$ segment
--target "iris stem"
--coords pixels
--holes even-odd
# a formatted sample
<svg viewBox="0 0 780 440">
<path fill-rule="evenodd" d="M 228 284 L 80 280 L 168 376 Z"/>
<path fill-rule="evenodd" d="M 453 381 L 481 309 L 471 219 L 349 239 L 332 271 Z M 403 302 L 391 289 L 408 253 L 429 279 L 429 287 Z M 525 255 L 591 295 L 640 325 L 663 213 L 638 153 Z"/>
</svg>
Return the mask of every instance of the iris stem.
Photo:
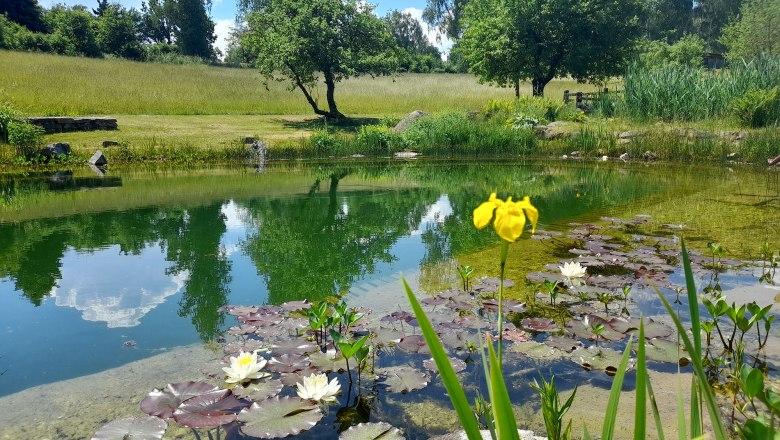
<svg viewBox="0 0 780 440">
<path fill-rule="evenodd" d="M 501 245 L 500 270 L 500 280 L 498 298 L 498 333 L 499 339 L 498 352 L 497 350 L 499 366 L 502 365 L 503 341 L 503 293 L 504 285 L 505 269 L 509 246 L 509 242 L 502 240 Z"/>
</svg>

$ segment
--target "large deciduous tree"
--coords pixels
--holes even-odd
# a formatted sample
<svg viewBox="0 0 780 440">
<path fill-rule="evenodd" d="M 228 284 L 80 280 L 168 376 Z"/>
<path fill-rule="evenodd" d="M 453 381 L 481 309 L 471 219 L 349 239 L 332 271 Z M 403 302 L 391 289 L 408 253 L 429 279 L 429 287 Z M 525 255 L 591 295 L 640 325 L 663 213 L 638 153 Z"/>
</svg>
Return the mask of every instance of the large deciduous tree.
<svg viewBox="0 0 780 440">
<path fill-rule="evenodd" d="M 302 92 L 315 113 L 330 119 L 341 119 L 345 117 L 337 107 L 335 99 L 335 84 L 343 79 L 364 74 L 378 75 L 391 73 L 396 67 L 395 59 L 392 55 L 393 40 L 384 22 L 373 14 L 370 5 L 354 0 L 269 0 L 255 3 L 253 11 L 247 14 L 246 27 L 243 32 L 243 44 L 257 56 L 256 66 L 267 79 L 288 82 L 291 90 L 298 89 Z M 327 110 L 320 109 L 313 89 L 319 81 L 320 75 L 326 87 Z"/>
<path fill-rule="evenodd" d="M 47 29 L 42 17 L 43 15 L 43 10 L 36 0 L 4 0 L 0 2 L 0 15 L 6 15 L 11 21 L 19 24 L 34 32 L 46 32 Z"/>
<path fill-rule="evenodd" d="M 772 56 L 780 54 L 780 0 L 747 0 L 742 6 L 739 18 L 723 29 L 723 35 L 719 41 L 727 47 L 727 55 L 730 60 L 749 59 L 756 57 L 762 54 Z"/>
<path fill-rule="evenodd" d="M 545 87 L 554 77 L 568 75 L 579 81 L 598 81 L 622 73 L 626 61 L 633 52 L 635 42 L 641 33 L 639 21 L 644 12 L 643 0 L 470 0 L 465 9 L 463 19 L 464 31 L 458 47 L 471 69 L 481 80 L 505 86 L 514 84 L 517 95 L 519 81 L 530 79 L 534 96 L 543 96 Z"/>
<path fill-rule="evenodd" d="M 722 29 L 736 17 L 739 13 L 743 0 L 697 0 L 694 12 L 694 24 L 698 33 L 706 42 L 709 50 L 715 52 L 721 52 L 726 48 L 718 41 L 721 36 Z"/>
<path fill-rule="evenodd" d="M 443 63 L 440 52 L 428 40 L 420 22 L 409 13 L 395 10 L 390 12 L 384 19 L 388 24 L 390 32 L 394 39 L 398 48 L 399 67 L 402 71 L 413 72 L 428 72 L 435 68 L 443 68 Z"/>
</svg>

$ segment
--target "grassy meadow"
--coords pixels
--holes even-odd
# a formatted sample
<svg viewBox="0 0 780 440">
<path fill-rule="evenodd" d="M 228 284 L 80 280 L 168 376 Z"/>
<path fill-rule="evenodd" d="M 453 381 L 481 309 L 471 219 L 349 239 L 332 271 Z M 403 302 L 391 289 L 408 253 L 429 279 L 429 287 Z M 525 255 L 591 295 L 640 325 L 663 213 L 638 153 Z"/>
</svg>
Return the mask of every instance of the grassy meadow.
<svg viewBox="0 0 780 440">
<path fill-rule="evenodd" d="M 0 101 L 7 101 L 29 115 L 206 115 L 314 115 L 299 90 L 289 91 L 287 84 L 272 82 L 265 89 L 263 77 L 255 70 L 196 65 L 172 65 L 136 62 L 119 59 L 92 59 L 33 53 L 0 51 Z M 489 99 L 512 99 L 513 89 L 480 85 L 474 76 L 463 74 L 403 74 L 395 76 L 373 78 L 366 76 L 347 80 L 337 85 L 336 98 L 341 111 L 349 115 L 401 115 L 417 109 L 433 112 L 451 109 L 481 109 Z M 584 90 L 593 88 L 563 80 L 551 83 L 547 90 L 548 96 L 561 100 L 565 89 Z M 314 96 L 324 103 L 325 93 L 324 87 Z M 530 93 L 530 84 L 524 84 L 523 93 Z"/>
</svg>

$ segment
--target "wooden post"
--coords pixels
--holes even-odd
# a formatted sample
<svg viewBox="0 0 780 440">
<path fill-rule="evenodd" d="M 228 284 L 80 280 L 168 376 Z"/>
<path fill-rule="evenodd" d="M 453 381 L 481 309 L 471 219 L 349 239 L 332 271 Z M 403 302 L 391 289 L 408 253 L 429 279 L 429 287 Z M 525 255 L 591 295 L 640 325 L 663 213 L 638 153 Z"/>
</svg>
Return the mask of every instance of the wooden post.
<svg viewBox="0 0 780 440">
<path fill-rule="evenodd" d="M 563 99 L 565 104 L 568 104 L 570 100 L 569 91 L 570 90 L 564 90 L 563 95 Z"/>
<path fill-rule="evenodd" d="M 576 108 L 581 109 L 582 107 L 583 97 L 583 93 L 581 92 L 577 92 L 576 95 Z"/>
</svg>

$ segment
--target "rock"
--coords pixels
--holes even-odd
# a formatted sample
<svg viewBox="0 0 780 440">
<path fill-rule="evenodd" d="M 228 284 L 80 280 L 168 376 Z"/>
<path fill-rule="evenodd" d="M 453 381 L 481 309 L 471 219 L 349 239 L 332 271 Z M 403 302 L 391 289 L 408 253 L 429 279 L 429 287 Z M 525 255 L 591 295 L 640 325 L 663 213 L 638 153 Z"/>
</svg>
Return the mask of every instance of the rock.
<svg viewBox="0 0 780 440">
<path fill-rule="evenodd" d="M 740 154 L 739 152 L 731 152 L 733 153 L 729 153 L 726 157 L 730 160 L 734 160 L 738 158 L 739 158 Z"/>
<path fill-rule="evenodd" d="M 116 118 L 100 117 L 31 117 L 27 119 L 31 124 L 41 126 L 46 133 L 77 131 L 106 130 L 116 130 L 118 127 Z"/>
<path fill-rule="evenodd" d="M 577 150 L 573 151 L 569 154 L 570 157 L 575 158 L 581 157 L 581 152 Z"/>
<path fill-rule="evenodd" d="M 353 158 L 365 158 L 365 155 L 361 154 L 354 154 L 349 157 Z"/>
<path fill-rule="evenodd" d="M 609 157 L 607 155 L 603 155 L 601 159 L 603 161 L 608 161 Z"/>
<path fill-rule="evenodd" d="M 256 142 L 257 140 L 256 138 L 249 136 L 245 137 L 244 136 L 243 143 L 246 144 L 252 144 Z"/>
<path fill-rule="evenodd" d="M 648 161 L 653 161 L 657 160 L 657 155 L 650 151 L 648 150 L 643 153 L 640 156 L 643 160 Z"/>
<path fill-rule="evenodd" d="M 415 110 L 401 120 L 393 129 L 394 132 L 399 133 L 406 131 L 410 127 L 412 123 L 422 118 L 430 117 L 429 113 L 419 110 Z"/>
<path fill-rule="evenodd" d="M 570 124 L 565 121 L 555 121 L 546 125 L 542 125 L 534 127 L 534 130 L 537 136 L 546 140 L 555 140 L 574 136 L 574 132 L 567 130 L 567 128 Z"/>
<path fill-rule="evenodd" d="M 647 132 L 643 130 L 629 130 L 627 131 L 621 132 L 618 136 L 619 139 L 633 139 L 639 137 L 646 136 Z"/>
<path fill-rule="evenodd" d="M 398 152 L 394 153 L 394 157 L 397 158 L 414 158 L 420 155 L 419 153 L 411 151 L 404 151 L 402 152 Z"/>
<path fill-rule="evenodd" d="M 255 140 L 249 145 L 248 150 L 250 154 L 257 156 L 261 156 L 264 158 L 267 152 L 268 148 L 265 143 L 261 141 Z"/>
<path fill-rule="evenodd" d="M 71 153 L 70 145 L 67 143 L 61 143 L 53 143 L 41 148 L 38 152 L 39 155 L 45 157 L 47 161 L 54 157 L 65 156 Z"/>
<path fill-rule="evenodd" d="M 108 162 L 101 150 L 97 150 L 89 160 L 88 163 L 89 163 L 96 166 L 103 166 L 107 164 Z"/>
<path fill-rule="evenodd" d="M 619 157 L 619 159 L 624 161 L 629 160 L 630 156 L 628 152 L 621 154 Z"/>
<path fill-rule="evenodd" d="M 120 144 L 119 142 L 111 140 L 106 140 L 102 142 L 102 146 L 103 148 L 107 148 L 113 146 L 119 146 Z"/>
</svg>

